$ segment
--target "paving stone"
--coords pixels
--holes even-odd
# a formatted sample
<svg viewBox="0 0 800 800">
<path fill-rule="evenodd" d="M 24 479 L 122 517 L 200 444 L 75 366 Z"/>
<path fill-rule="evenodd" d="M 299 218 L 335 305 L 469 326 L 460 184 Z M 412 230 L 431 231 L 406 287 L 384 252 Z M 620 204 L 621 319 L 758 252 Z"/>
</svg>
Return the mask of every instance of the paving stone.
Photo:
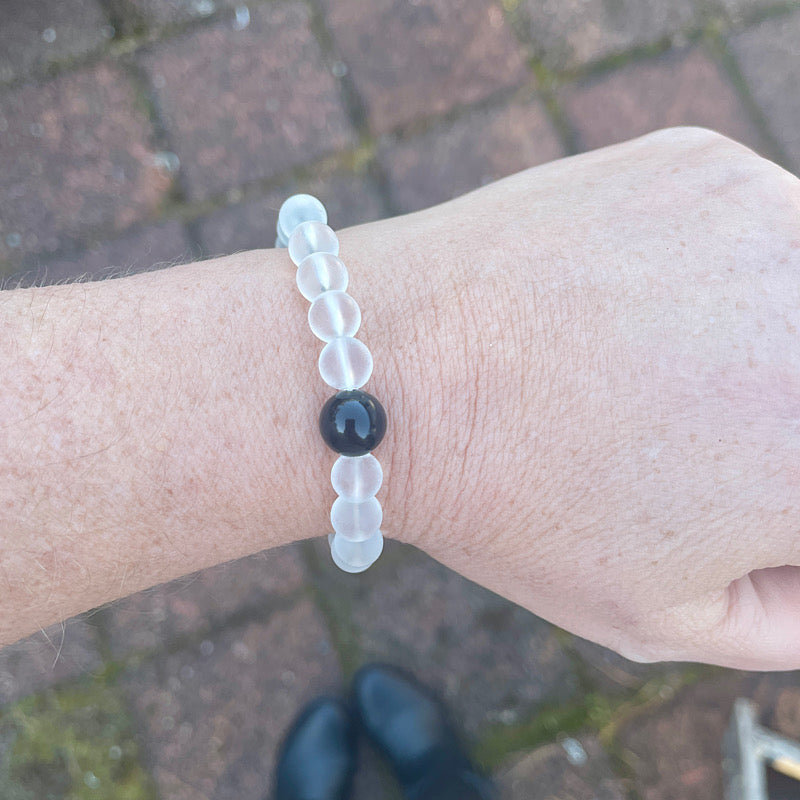
<svg viewBox="0 0 800 800">
<path fill-rule="evenodd" d="M 721 748 L 724 732 L 728 725 L 734 701 L 738 697 L 749 697 L 756 703 L 762 725 L 769 720 L 783 691 L 800 685 L 800 674 L 796 672 L 747 673 L 730 670 L 721 671 L 717 678 L 702 681 L 679 692 L 674 698 L 657 709 L 633 720 L 622 728 L 619 735 L 622 757 L 635 776 L 635 787 L 642 800 L 716 800 L 722 796 Z"/>
<path fill-rule="evenodd" d="M 115 658 L 121 659 L 135 651 L 148 650 L 167 645 L 178 636 L 197 633 L 219 624 L 234 613 L 244 609 L 266 609 L 280 597 L 297 590 L 303 584 L 304 574 L 296 545 L 288 545 L 215 566 L 151 588 L 111 603 L 105 611 L 112 653 Z"/>
<path fill-rule="evenodd" d="M 558 702 L 576 697 L 577 679 L 549 623 L 458 575 L 416 549 L 387 539 L 381 559 L 364 574 L 348 575 L 331 566 L 327 541 L 314 540 L 312 547 L 320 563 L 313 582 L 322 591 L 326 608 L 334 615 L 341 615 L 341 625 L 351 625 L 362 663 L 374 661 L 390 662 L 410 670 L 441 696 L 454 715 L 454 719 L 468 740 L 488 725 L 513 723 L 530 716 L 540 704 Z"/>
<path fill-rule="evenodd" d="M 71 254 L 52 257 L 32 257 L 21 271 L 9 278 L 8 285 L 42 285 L 79 280 L 100 280 L 112 277 L 146 271 L 171 264 L 184 263 L 193 259 L 195 254 L 182 223 L 171 220 L 166 222 L 139 227 L 118 238 L 98 242 L 85 249 Z"/>
<path fill-rule="evenodd" d="M 588 800 L 623 800 L 628 796 L 621 781 L 614 776 L 602 747 L 593 736 L 565 739 L 563 744 L 554 743 L 540 747 L 521 757 L 513 757 L 496 773 L 495 779 L 506 800 Z"/>
<path fill-rule="evenodd" d="M 581 660 L 585 676 L 597 691 L 612 695 L 626 693 L 639 689 L 649 680 L 659 678 L 667 680 L 671 677 L 677 677 L 684 672 L 686 665 L 679 662 L 667 662 L 639 663 L 631 661 L 613 651 L 580 637 L 572 635 L 571 640 L 571 647 Z"/>
<path fill-rule="evenodd" d="M 724 12 L 730 22 L 739 25 L 766 12 L 780 11 L 789 8 L 796 7 L 800 8 L 800 2 L 790 0 L 786 2 L 781 0 L 713 0 L 712 9 Z"/>
<path fill-rule="evenodd" d="M 102 660 L 99 653 L 96 627 L 88 616 L 78 616 L 50 626 L 44 630 L 0 650 L 0 706 L 15 702 L 21 698 L 66 680 L 89 674 L 101 668 Z"/>
<path fill-rule="evenodd" d="M 660 0 L 523 0 L 519 7 L 524 29 L 533 46 L 535 56 L 549 69 L 558 71 L 572 69 L 634 48 L 647 46 L 666 39 L 679 38 L 700 23 L 701 4 L 692 0 L 681 0 L 665 3 Z"/>
<path fill-rule="evenodd" d="M 501 88 L 518 85 L 528 77 L 523 51 L 504 19 L 500 5 L 489 0 L 373 0 L 369 5 L 370 13 L 365 13 L 363 0 L 323 0 L 327 22 L 343 60 L 363 101 L 371 130 L 380 134 L 421 117 L 445 112 L 458 105 L 474 103 Z"/>
<path fill-rule="evenodd" d="M 121 679 L 141 735 L 137 737 L 158 788 L 160 800 L 195 800 L 212 797 L 216 800 L 263 800 L 273 773 L 278 748 L 293 719 L 305 704 L 320 693 L 338 692 L 340 685 L 339 667 L 329 636 L 314 606 L 305 600 L 289 610 L 276 613 L 268 622 L 252 622 L 239 628 L 229 629 L 193 647 L 138 665 L 130 665 Z"/>
<path fill-rule="evenodd" d="M 379 157 L 389 177 L 392 195 L 396 207 L 404 213 L 431 206 L 523 169 L 561 157 L 565 152 L 540 101 L 532 98 L 524 102 L 516 102 L 497 109 L 477 110 L 463 116 L 454 122 L 436 126 L 424 134 L 397 142 L 387 136 L 381 148 Z"/>
<path fill-rule="evenodd" d="M 736 94 L 716 63 L 709 58 L 700 47 L 672 52 L 656 59 L 628 64 L 618 70 L 595 77 L 581 84 L 565 87 L 560 94 L 561 104 L 574 129 L 579 149 L 589 150 L 635 137 L 656 129 L 676 125 L 700 125 L 714 129 L 764 153 L 766 147 Z"/>
<path fill-rule="evenodd" d="M 769 127 L 789 158 L 788 168 L 800 174 L 800 95 L 797 91 L 797 86 L 800 81 L 800 10 L 792 15 L 770 19 L 731 38 L 730 45 L 752 95 L 766 118 Z"/>
<path fill-rule="evenodd" d="M 284 200 L 293 194 L 301 192 L 309 193 L 319 198 L 326 207 L 332 227 L 336 230 L 382 218 L 386 215 L 384 206 L 377 189 L 371 179 L 363 175 L 344 175 L 340 174 L 324 178 L 316 178 L 308 182 L 288 184 L 263 196 L 249 199 L 214 211 L 199 222 L 198 228 L 203 245 L 203 250 L 207 257 L 250 249 L 274 247 L 278 211 Z"/>
<path fill-rule="evenodd" d="M 800 742 L 800 686 L 784 688 L 778 693 L 771 719 L 770 726 L 778 732 Z"/>
<path fill-rule="evenodd" d="M 400 790 L 400 785 L 389 764 L 364 737 L 360 737 L 357 756 L 357 769 L 351 793 L 347 800 L 406 800 Z"/>
<path fill-rule="evenodd" d="M 8 81 L 29 75 L 35 71 L 42 71 L 53 63 L 79 57 L 99 48 L 113 33 L 99 4 L 93 0 L 4 0 L 2 8 L 2 24 L 0 28 L 0 81 Z"/>
<path fill-rule="evenodd" d="M 170 187 L 170 176 L 159 164 L 152 142 L 152 130 L 134 86 L 125 73 L 111 63 L 101 63 L 42 84 L 29 84 L 0 94 L 0 259 L 19 263 L 25 255 L 54 252 L 84 238 L 97 229 L 120 230 L 152 215 Z"/>
<path fill-rule="evenodd" d="M 125 32 L 135 32 L 144 27 L 152 28 L 178 24 L 208 17 L 222 10 L 247 5 L 237 0 L 110 0 Z"/>
<path fill-rule="evenodd" d="M 304 3 L 291 2 L 279 5 L 263 4 L 251 7 L 249 26 L 239 31 L 226 20 L 191 30 L 184 35 L 159 43 L 139 57 L 154 86 L 154 93 L 181 162 L 180 174 L 190 199 L 206 198 L 249 181 L 271 177 L 326 154 L 354 145 L 356 140 L 341 100 L 338 83 L 326 68 L 310 27 L 309 11 Z"/>
</svg>

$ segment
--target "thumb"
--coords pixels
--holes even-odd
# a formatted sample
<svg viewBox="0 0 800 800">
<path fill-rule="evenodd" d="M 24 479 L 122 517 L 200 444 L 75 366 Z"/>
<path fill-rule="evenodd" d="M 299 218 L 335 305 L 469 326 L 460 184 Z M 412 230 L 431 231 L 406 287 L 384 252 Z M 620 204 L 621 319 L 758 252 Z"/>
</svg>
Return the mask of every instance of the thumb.
<svg viewBox="0 0 800 800">
<path fill-rule="evenodd" d="M 748 670 L 790 670 L 800 668 L 800 566 L 785 565 L 754 570 L 730 583 L 726 591 L 726 609 L 717 631 L 718 653 L 726 662 L 718 661 L 721 665 Z"/>
</svg>

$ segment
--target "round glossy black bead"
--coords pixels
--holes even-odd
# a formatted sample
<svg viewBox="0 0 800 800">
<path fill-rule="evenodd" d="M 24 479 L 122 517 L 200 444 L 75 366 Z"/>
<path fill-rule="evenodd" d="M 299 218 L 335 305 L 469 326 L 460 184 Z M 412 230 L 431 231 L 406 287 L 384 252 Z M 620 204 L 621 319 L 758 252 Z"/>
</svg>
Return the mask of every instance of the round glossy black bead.
<svg viewBox="0 0 800 800">
<path fill-rule="evenodd" d="M 361 390 L 347 390 L 338 392 L 325 403 L 320 414 L 319 424 L 322 437 L 328 446 L 342 455 L 354 457 L 368 453 L 380 443 L 386 431 L 386 413 L 378 400 L 368 393 Z"/>
</svg>

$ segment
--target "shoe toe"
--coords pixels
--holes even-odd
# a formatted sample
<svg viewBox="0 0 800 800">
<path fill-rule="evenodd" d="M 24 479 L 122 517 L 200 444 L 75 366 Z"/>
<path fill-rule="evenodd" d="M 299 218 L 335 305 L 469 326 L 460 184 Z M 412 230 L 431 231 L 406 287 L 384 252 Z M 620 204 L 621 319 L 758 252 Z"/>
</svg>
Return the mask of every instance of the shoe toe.
<svg viewBox="0 0 800 800">
<path fill-rule="evenodd" d="M 348 704 L 336 697 L 320 697 L 308 705 L 298 717 L 285 737 L 278 759 L 274 796 L 275 800 L 344 800 L 347 796 L 355 769 L 356 747 L 356 728 L 354 718 Z"/>
<path fill-rule="evenodd" d="M 433 762 L 441 759 L 465 761 L 440 703 L 427 688 L 422 685 L 409 673 L 390 665 L 372 664 L 361 668 L 354 677 L 352 687 L 354 704 L 365 732 L 389 760 L 401 782 L 408 785 L 418 780 L 430 767 Z"/>
</svg>

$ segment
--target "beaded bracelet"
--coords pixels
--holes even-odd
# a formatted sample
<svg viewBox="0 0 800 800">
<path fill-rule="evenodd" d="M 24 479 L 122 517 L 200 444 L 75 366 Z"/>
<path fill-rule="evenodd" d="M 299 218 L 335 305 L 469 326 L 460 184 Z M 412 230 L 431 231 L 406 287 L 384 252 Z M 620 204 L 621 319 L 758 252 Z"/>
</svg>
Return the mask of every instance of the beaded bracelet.
<svg viewBox="0 0 800 800">
<path fill-rule="evenodd" d="M 325 343 L 318 361 L 321 378 L 338 391 L 323 406 L 319 419 L 320 432 L 327 445 L 340 454 L 331 471 L 331 482 L 338 496 L 332 507 L 330 516 L 334 532 L 328 536 L 333 562 L 343 570 L 352 573 L 363 572 L 377 560 L 383 550 L 382 508 L 375 496 L 384 481 L 381 465 L 371 452 L 382 440 L 386 429 L 386 414 L 378 400 L 360 388 L 370 379 L 373 367 L 372 355 L 366 346 L 353 337 L 361 324 L 361 312 L 355 300 L 346 292 L 349 278 L 346 267 L 338 257 L 339 243 L 334 231 L 327 225 L 327 211 L 319 200 L 309 194 L 297 194 L 288 198 L 281 207 L 278 215 L 276 247 L 288 247 L 289 256 L 297 267 L 296 280 L 300 292 L 311 302 L 307 317 L 312 332 Z"/>
</svg>

